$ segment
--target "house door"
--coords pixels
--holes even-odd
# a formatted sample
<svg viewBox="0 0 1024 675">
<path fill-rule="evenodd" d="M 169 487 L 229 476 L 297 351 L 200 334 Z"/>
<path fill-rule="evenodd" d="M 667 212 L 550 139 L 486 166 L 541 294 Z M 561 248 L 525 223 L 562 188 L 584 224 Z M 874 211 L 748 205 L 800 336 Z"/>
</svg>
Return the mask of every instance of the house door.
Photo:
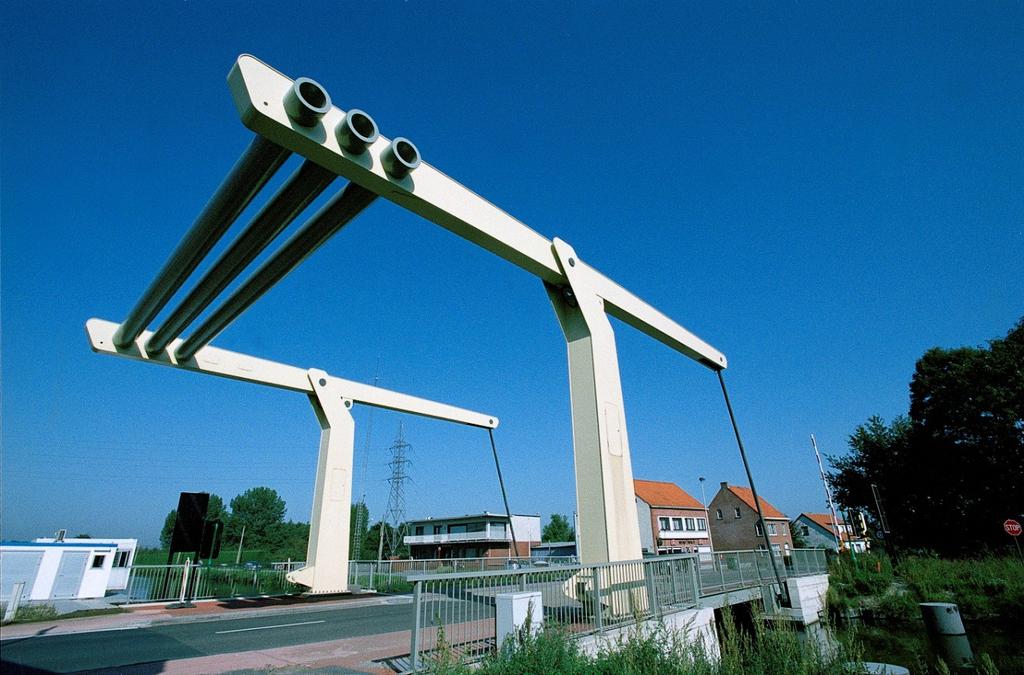
<svg viewBox="0 0 1024 675">
<path fill-rule="evenodd" d="M 13 591 L 13 586 L 20 581 L 25 583 L 23 599 L 29 599 L 43 555 L 42 553 L 23 551 L 7 551 L 0 554 L 0 599 L 8 600 Z"/>
<path fill-rule="evenodd" d="M 82 582 L 90 552 L 73 552 L 65 551 L 61 559 L 51 593 L 51 598 L 56 599 L 76 597 Z"/>
</svg>

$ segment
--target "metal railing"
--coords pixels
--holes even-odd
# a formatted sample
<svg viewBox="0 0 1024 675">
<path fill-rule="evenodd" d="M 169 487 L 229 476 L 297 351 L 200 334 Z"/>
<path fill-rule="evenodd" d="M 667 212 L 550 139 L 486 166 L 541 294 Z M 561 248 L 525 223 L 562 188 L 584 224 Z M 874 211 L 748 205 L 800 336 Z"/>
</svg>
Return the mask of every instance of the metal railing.
<svg viewBox="0 0 1024 675">
<path fill-rule="evenodd" d="M 594 565 L 569 564 L 544 568 L 533 567 L 461 573 L 409 574 L 405 580 L 411 584 L 414 598 L 414 622 L 410 647 L 411 668 L 416 671 L 444 652 L 472 661 L 496 649 L 496 603 L 500 593 L 540 592 L 543 617 L 533 616 L 533 621 L 560 625 L 573 634 L 582 635 L 621 627 L 699 605 L 703 597 L 776 583 L 767 551 L 731 551 L 727 552 L 662 556 L 640 560 Z M 778 562 L 788 578 L 827 572 L 824 550 L 798 550 Z"/>
<path fill-rule="evenodd" d="M 153 602 L 173 602 L 184 598 L 203 599 L 283 595 L 300 592 L 303 588 L 287 581 L 285 569 L 253 569 L 245 567 L 223 567 L 189 564 L 173 565 L 134 565 L 130 568 L 126 590 L 111 597 L 112 601 L 118 604 L 131 604 Z"/>
<path fill-rule="evenodd" d="M 389 592 L 408 592 L 413 589 L 407 578 L 411 574 L 437 573 L 442 574 L 459 574 L 471 572 L 511 570 L 557 566 L 577 563 L 576 557 L 552 557 L 541 558 L 519 557 L 424 559 L 361 561 L 349 561 L 349 589 L 375 590 Z"/>
</svg>

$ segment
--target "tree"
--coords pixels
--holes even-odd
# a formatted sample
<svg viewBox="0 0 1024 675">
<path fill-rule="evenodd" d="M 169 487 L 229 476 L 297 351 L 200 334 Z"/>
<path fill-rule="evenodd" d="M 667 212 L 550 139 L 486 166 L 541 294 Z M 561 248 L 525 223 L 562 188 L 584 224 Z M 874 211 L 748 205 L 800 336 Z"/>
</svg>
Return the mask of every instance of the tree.
<svg viewBox="0 0 1024 675">
<path fill-rule="evenodd" d="M 216 494 L 211 493 L 209 499 L 206 520 L 212 520 L 219 519 L 226 524 L 229 514 L 222 498 Z"/>
<path fill-rule="evenodd" d="M 568 520 L 563 514 L 552 514 L 549 523 L 544 526 L 542 532 L 542 542 L 564 542 L 575 541 L 575 533 Z"/>
<path fill-rule="evenodd" d="M 256 548 L 274 545 L 275 535 L 280 535 L 280 530 L 274 527 L 283 523 L 286 509 L 286 504 L 276 491 L 268 487 L 254 487 L 233 498 L 230 503 L 231 510 L 226 529 L 226 538 L 231 542 L 238 543 L 243 527 L 245 528 L 245 547 Z"/>
<path fill-rule="evenodd" d="M 271 526 L 266 547 L 275 559 L 282 559 L 302 560 L 306 558 L 310 527 L 310 523 L 289 521 L 275 524 Z M 245 538 L 248 542 L 248 530 Z"/>
<path fill-rule="evenodd" d="M 832 460 L 836 470 L 831 476 L 838 501 L 846 507 L 876 514 L 870 484 L 878 485 L 894 538 L 901 545 L 954 554 L 989 547 L 1003 547 L 1007 542 L 1000 525 L 1006 518 L 1019 515 L 1024 497 L 1024 370 L 1024 318 L 1004 338 L 991 341 L 988 346 L 929 350 L 918 360 L 910 386 L 910 418 L 898 418 L 889 426 L 876 416 L 858 428 L 850 438 L 850 455 Z"/>
<path fill-rule="evenodd" d="M 380 542 L 381 528 L 384 526 L 386 535 L 384 544 L 384 548 L 381 554 L 382 559 L 397 558 L 407 557 L 409 554 L 409 547 L 402 542 L 393 550 L 389 548 L 389 542 L 394 539 L 394 530 L 393 526 L 386 522 L 379 521 L 369 528 L 363 540 L 363 555 L 364 559 L 377 559 L 377 555 Z"/>
<path fill-rule="evenodd" d="M 215 494 L 211 493 L 209 499 L 207 514 L 207 519 L 210 520 L 218 518 L 226 525 L 228 517 L 228 513 L 224 505 L 222 498 Z M 172 509 L 166 517 L 160 535 L 160 543 L 162 549 L 169 549 L 173 535 L 177 511 Z"/>
<path fill-rule="evenodd" d="M 173 535 L 177 512 L 176 510 L 171 510 L 166 516 L 160 535 L 160 544 L 162 549 L 167 550 L 170 548 L 171 542 Z"/>
</svg>

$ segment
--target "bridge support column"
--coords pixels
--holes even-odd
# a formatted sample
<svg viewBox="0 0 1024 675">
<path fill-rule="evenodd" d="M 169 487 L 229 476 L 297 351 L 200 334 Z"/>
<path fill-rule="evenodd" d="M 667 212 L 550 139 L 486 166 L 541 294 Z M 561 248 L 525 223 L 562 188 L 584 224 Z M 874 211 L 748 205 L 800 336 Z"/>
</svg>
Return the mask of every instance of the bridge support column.
<svg viewBox="0 0 1024 675">
<path fill-rule="evenodd" d="M 586 267 L 578 262 L 576 254 L 568 244 L 556 238 L 552 246 L 569 286 L 545 285 L 567 342 L 579 532 L 579 559 L 586 565 L 640 559 L 642 555 L 630 457 L 614 333 L 604 309 L 604 301 L 595 293 Z"/>
<path fill-rule="evenodd" d="M 321 427 L 321 437 L 308 542 L 306 566 L 287 575 L 288 580 L 308 587 L 311 594 L 343 593 L 348 591 L 350 517 L 354 439 L 354 419 L 349 411 L 353 401 L 345 396 L 323 370 L 310 369 L 308 375 L 314 391 L 309 398 Z"/>
</svg>

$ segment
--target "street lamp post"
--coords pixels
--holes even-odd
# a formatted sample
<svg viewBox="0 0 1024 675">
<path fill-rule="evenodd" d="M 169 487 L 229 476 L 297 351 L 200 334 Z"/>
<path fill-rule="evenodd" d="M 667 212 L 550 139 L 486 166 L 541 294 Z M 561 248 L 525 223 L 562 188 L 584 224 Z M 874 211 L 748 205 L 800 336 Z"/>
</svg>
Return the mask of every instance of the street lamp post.
<svg viewBox="0 0 1024 675">
<path fill-rule="evenodd" d="M 705 479 L 704 475 L 699 477 L 702 499 L 702 504 L 705 510 L 707 531 L 709 544 L 713 553 L 714 549 L 710 526 L 711 521 L 707 503 L 704 485 Z"/>
</svg>

